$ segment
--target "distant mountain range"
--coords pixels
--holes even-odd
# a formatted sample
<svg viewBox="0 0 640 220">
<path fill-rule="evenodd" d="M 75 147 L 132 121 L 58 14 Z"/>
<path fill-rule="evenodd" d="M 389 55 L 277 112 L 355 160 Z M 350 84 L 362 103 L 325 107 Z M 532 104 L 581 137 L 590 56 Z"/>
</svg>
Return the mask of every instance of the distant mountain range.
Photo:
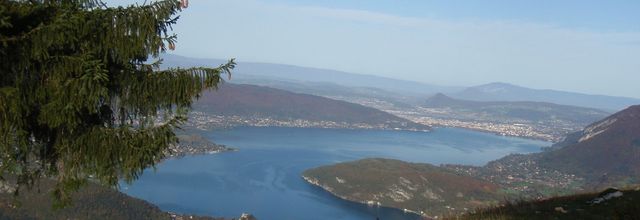
<svg viewBox="0 0 640 220">
<path fill-rule="evenodd" d="M 330 83 L 343 86 L 352 87 L 366 87 L 377 88 L 401 93 L 426 94 L 432 94 L 438 92 L 450 92 L 459 91 L 463 88 L 455 87 L 439 86 L 416 82 L 369 75 L 350 73 L 334 70 L 304 67 L 289 65 L 252 62 L 245 62 L 239 59 L 237 67 L 234 71 L 234 78 L 259 82 L 264 79 L 297 82 L 317 82 Z M 176 55 L 164 54 L 162 58 L 164 59 L 163 67 L 182 67 L 205 66 L 214 67 L 227 61 L 226 60 L 216 59 L 206 59 L 185 57 Z"/>
<path fill-rule="evenodd" d="M 438 93 L 425 101 L 423 106 L 428 108 L 447 109 L 453 115 L 457 117 L 467 116 L 468 119 L 485 120 L 489 121 L 492 120 L 504 122 L 508 122 L 562 124 L 571 124 L 580 127 L 580 128 L 603 118 L 609 115 L 609 113 L 597 109 L 555 104 L 544 102 L 516 101 L 471 101 L 452 98 L 441 93 Z"/>
<path fill-rule="evenodd" d="M 321 121 L 342 122 L 356 124 L 385 125 L 391 128 L 413 128 L 421 130 L 429 130 L 428 126 L 418 124 L 376 109 L 348 102 L 330 99 L 313 95 L 295 93 L 278 89 L 260 86 L 240 84 L 225 83 L 216 90 L 205 92 L 194 105 L 196 111 L 201 111 L 213 115 L 267 118 L 286 120 L 298 120 Z"/>
<path fill-rule="evenodd" d="M 470 210 L 475 207 L 496 204 L 491 196 L 482 197 L 476 196 L 466 197 L 465 193 L 439 205 L 437 203 L 439 199 L 458 194 L 463 189 L 449 188 L 465 178 L 472 178 L 478 181 L 485 181 L 499 186 L 494 196 L 514 199 L 546 197 L 599 190 L 609 187 L 628 187 L 640 184 L 640 105 L 635 105 L 590 125 L 580 132 L 570 135 L 562 142 L 544 152 L 524 155 L 510 155 L 480 167 L 456 165 L 443 165 L 432 169 L 425 171 L 415 168 L 418 165 L 392 160 L 385 162 L 386 166 L 377 166 L 377 172 L 367 172 L 368 161 L 364 160 L 321 167 L 310 170 L 303 175 L 306 179 L 314 180 L 313 184 L 329 189 L 339 197 L 356 201 L 362 200 L 387 201 L 384 205 L 401 209 L 409 207 L 431 216 L 447 214 L 461 214 L 460 206 Z M 460 176 L 441 183 L 438 179 L 453 173 Z M 425 188 L 432 180 L 440 183 Z M 441 176 L 435 179 L 427 177 L 432 176 L 439 172 Z M 398 167 L 409 167 L 400 172 L 395 169 Z M 476 189 L 476 185 L 471 185 L 468 190 Z M 433 191 L 439 196 L 432 196 Z M 414 177 L 425 177 L 420 180 Z M 414 202 L 427 200 L 430 202 Z"/>
<path fill-rule="evenodd" d="M 437 93 L 443 93 L 455 98 L 476 101 L 521 101 L 544 102 L 593 108 L 614 112 L 621 110 L 631 105 L 640 104 L 640 99 L 613 96 L 595 95 L 550 90 L 534 89 L 522 87 L 505 83 L 493 83 L 471 87 L 442 86 L 430 84 L 362 74 L 356 74 L 333 70 L 278 64 L 250 62 L 244 62 L 240 60 L 233 77 L 238 83 L 262 85 L 297 92 L 325 96 L 348 96 L 361 95 L 389 101 L 394 98 L 396 102 L 407 104 L 415 104 L 416 97 L 430 96 Z M 182 67 L 205 66 L 213 67 L 226 62 L 226 60 L 193 58 L 169 54 L 165 54 L 163 67 Z"/>
<path fill-rule="evenodd" d="M 378 100 L 387 102 L 397 107 L 404 108 L 408 108 L 412 106 L 419 105 L 424 99 L 424 94 L 418 94 L 397 92 L 373 87 L 353 87 L 327 82 L 295 82 L 283 80 L 261 78 L 259 79 L 234 79 L 233 83 L 257 85 L 280 89 L 297 93 L 310 94 L 334 99 L 343 100 L 356 103 L 354 100 Z"/>
<path fill-rule="evenodd" d="M 567 105 L 580 106 L 605 110 L 613 112 L 621 110 L 632 105 L 640 104 L 640 99 L 621 97 L 598 95 L 590 95 L 578 93 L 551 90 L 533 89 L 518 86 L 505 83 L 491 83 L 483 85 L 468 88 L 460 92 L 452 93 L 451 96 L 462 99 L 478 101 L 525 101 L 546 102 Z"/>
</svg>

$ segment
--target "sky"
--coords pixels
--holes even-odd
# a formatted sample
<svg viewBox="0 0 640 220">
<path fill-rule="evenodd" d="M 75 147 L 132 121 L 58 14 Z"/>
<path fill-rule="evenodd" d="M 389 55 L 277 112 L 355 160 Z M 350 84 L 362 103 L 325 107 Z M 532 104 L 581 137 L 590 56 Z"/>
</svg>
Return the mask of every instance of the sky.
<svg viewBox="0 0 640 220">
<path fill-rule="evenodd" d="M 623 1 L 559 0 L 469 0 L 465 1 L 455 0 L 271 0 L 190 0 L 189 8 L 180 13 L 180 19 L 174 29 L 178 36 L 177 49 L 173 53 L 185 56 L 204 58 L 235 58 L 239 61 L 264 62 L 332 69 L 449 86 L 471 86 L 500 81 L 528 87 L 640 98 L 640 1 L 634 0 Z M 106 1 L 112 5 L 130 1 L 113 1 Z"/>
</svg>

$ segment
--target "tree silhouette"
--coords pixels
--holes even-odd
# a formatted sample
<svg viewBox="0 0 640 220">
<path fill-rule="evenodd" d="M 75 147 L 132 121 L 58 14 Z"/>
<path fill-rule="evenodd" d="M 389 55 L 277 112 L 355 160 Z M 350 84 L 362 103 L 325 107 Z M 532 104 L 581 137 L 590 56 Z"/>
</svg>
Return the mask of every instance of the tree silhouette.
<svg viewBox="0 0 640 220">
<path fill-rule="evenodd" d="M 54 198 L 66 201 L 70 193 L 90 179 L 109 186 L 117 187 L 119 180 L 131 181 L 137 178 L 145 168 L 155 165 L 163 156 L 163 151 L 177 140 L 173 130 L 186 120 L 187 113 L 193 100 L 205 89 L 214 88 L 223 81 L 220 74 L 229 74 L 235 64 L 232 60 L 218 68 L 160 69 L 159 55 L 169 49 L 175 48 L 176 36 L 170 32 L 177 19 L 176 13 L 186 6 L 186 1 L 167 0 L 132 6 L 111 8 L 98 0 L 5 0 L 0 2 L 0 172 L 3 177 L 13 176 L 18 186 L 32 186 L 41 177 L 54 178 L 57 182 Z"/>
</svg>

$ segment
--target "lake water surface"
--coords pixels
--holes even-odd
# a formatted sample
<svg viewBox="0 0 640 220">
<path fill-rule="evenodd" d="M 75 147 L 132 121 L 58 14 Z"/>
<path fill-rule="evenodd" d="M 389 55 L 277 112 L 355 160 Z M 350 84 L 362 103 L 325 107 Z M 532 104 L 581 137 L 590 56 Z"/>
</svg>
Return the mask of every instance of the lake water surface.
<svg viewBox="0 0 640 220">
<path fill-rule="evenodd" d="M 228 130 L 212 131 L 201 134 L 218 143 L 236 148 L 240 151 L 210 155 L 190 156 L 178 159 L 170 159 L 158 165 L 156 170 L 148 169 L 133 185 L 123 185 L 121 191 L 128 194 L 148 201 L 167 211 L 232 218 L 237 218 L 242 213 L 251 213 L 261 220 L 365 220 L 378 218 L 382 220 L 415 220 L 417 216 L 393 209 L 371 207 L 341 200 L 322 190 L 305 182 L 301 177 L 302 171 L 314 167 L 371 157 L 380 157 L 435 164 L 452 163 L 474 165 L 481 165 L 511 153 L 522 153 L 539 152 L 541 147 L 551 145 L 547 142 L 508 137 L 460 129 L 439 128 L 431 132 L 388 131 L 332 129 L 257 127 L 241 127 Z"/>
</svg>

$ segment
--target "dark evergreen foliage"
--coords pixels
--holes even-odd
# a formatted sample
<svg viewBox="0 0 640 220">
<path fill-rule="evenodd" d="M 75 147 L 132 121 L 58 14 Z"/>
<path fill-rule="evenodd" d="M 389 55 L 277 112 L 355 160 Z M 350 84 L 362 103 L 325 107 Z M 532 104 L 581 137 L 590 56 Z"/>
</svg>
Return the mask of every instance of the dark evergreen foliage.
<svg viewBox="0 0 640 220">
<path fill-rule="evenodd" d="M 178 140 L 173 131 L 183 122 L 194 98 L 206 89 L 215 88 L 222 82 L 221 74 L 229 74 L 235 64 L 233 60 L 217 68 L 200 68 L 159 70 L 158 55 L 175 47 L 176 35 L 171 33 L 171 26 L 177 22 L 176 13 L 186 6 L 184 1 L 171 0 L 157 1 L 143 5 L 112 8 L 97 0 L 53 0 L 11 1 L 5 0 L 0 2 L 0 173 L 18 175 L 17 182 L 20 186 L 31 186 L 40 176 L 56 178 L 55 198 L 65 200 L 69 194 L 90 179 L 109 186 L 117 186 L 119 180 L 132 181 L 146 168 L 155 165 L 163 156 L 163 151 Z"/>
</svg>

